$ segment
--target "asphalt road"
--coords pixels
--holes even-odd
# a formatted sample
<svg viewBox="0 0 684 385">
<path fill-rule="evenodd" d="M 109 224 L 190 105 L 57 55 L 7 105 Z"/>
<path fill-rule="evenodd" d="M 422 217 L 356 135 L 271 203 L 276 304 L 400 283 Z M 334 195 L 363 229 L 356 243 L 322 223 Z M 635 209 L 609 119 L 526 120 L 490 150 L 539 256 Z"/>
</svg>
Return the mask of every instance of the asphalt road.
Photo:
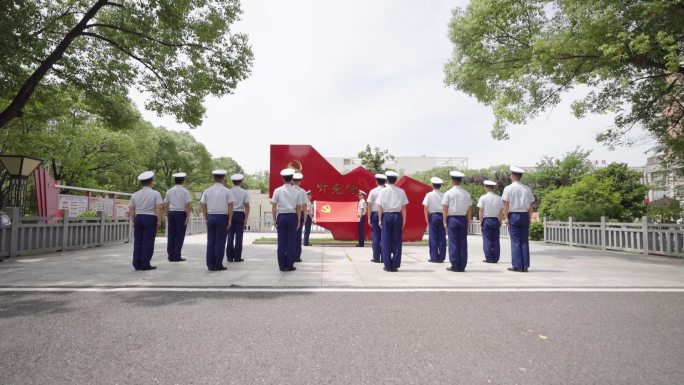
<svg viewBox="0 0 684 385">
<path fill-rule="evenodd" d="M 565 384 L 680 384 L 684 382 L 684 295 L 680 293 L 545 293 L 541 292 L 443 293 L 207 293 L 169 292 L 117 293 L 4 293 L 0 294 L 0 384 Z"/>
</svg>

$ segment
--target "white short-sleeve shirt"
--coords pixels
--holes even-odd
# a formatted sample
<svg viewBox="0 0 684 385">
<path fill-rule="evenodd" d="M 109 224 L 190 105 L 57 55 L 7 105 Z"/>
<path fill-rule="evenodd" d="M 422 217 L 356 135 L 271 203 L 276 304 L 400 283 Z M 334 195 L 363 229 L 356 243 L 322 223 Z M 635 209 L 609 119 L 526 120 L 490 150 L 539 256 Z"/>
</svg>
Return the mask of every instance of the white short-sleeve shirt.
<svg viewBox="0 0 684 385">
<path fill-rule="evenodd" d="M 367 201 L 370 206 L 371 212 L 376 212 L 378 211 L 380 207 L 377 203 L 377 197 L 379 193 L 386 186 L 382 185 L 374 188 L 369 192 L 368 199 Z"/>
<path fill-rule="evenodd" d="M 382 208 L 384 213 L 389 212 L 399 212 L 402 210 L 403 206 L 409 203 L 406 194 L 404 190 L 392 184 L 389 184 L 379 192 L 377 197 L 376 202 Z"/>
<path fill-rule="evenodd" d="M 241 212 L 245 210 L 245 204 L 249 203 L 249 196 L 246 191 L 239 186 L 235 186 L 230 189 L 234 199 L 234 208 L 233 206 L 234 211 L 239 211 Z"/>
<path fill-rule="evenodd" d="M 457 215 L 462 216 L 467 214 L 467 209 L 471 206 L 472 202 L 471 196 L 468 191 L 459 186 L 454 186 L 445 193 L 441 202 L 443 206 L 448 206 L 447 215 Z"/>
<path fill-rule="evenodd" d="M 297 205 L 305 205 L 308 200 L 307 193 L 306 195 L 306 190 L 297 185 L 293 185 L 293 186 L 298 192 L 297 201 Z"/>
<path fill-rule="evenodd" d="M 167 191 L 164 200 L 164 202 L 169 204 L 169 211 L 185 211 L 185 205 L 191 202 L 191 197 L 190 193 L 184 186 L 180 185 L 176 185 Z"/>
<path fill-rule="evenodd" d="M 422 205 L 427 207 L 429 213 L 442 213 L 442 200 L 445 192 L 438 190 L 433 190 L 425 195 Z"/>
<path fill-rule="evenodd" d="M 502 196 L 503 201 L 509 202 L 509 212 L 527 212 L 530 206 L 535 200 L 531 189 L 527 186 L 515 180 L 511 185 L 505 187 Z"/>
<path fill-rule="evenodd" d="M 490 217 L 499 217 L 500 212 L 503 206 L 503 200 L 499 196 L 492 192 L 488 192 L 480 197 L 478 201 L 477 207 L 484 210 L 484 214 L 483 215 L 485 218 Z"/>
<path fill-rule="evenodd" d="M 207 214 L 228 214 L 229 204 L 234 202 L 234 198 L 231 192 L 227 187 L 220 183 L 215 183 L 214 185 L 206 189 L 203 193 L 200 202 L 207 205 Z"/>
<path fill-rule="evenodd" d="M 366 213 L 367 203 L 364 199 L 360 199 L 357 204 L 357 211 L 358 215 L 363 215 Z"/>
<path fill-rule="evenodd" d="M 300 197 L 299 192 L 294 186 L 287 183 L 282 186 L 275 189 L 271 201 L 272 203 L 277 205 L 277 212 L 285 214 L 286 213 L 296 213 L 297 207 L 299 204 Z"/>
<path fill-rule="evenodd" d="M 151 215 L 156 216 L 157 214 L 156 210 L 157 206 L 163 204 L 163 201 L 160 193 L 150 187 L 146 186 L 132 195 L 130 201 L 130 207 L 135 209 L 136 215 Z"/>
</svg>

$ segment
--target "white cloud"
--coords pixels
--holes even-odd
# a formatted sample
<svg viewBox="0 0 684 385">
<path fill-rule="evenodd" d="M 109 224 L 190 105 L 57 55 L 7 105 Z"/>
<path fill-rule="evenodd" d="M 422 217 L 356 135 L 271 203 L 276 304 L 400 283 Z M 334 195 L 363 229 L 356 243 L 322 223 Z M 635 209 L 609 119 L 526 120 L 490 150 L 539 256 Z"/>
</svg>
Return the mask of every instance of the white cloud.
<svg viewBox="0 0 684 385">
<path fill-rule="evenodd" d="M 310 0 L 290 1 L 243 1 L 244 19 L 236 28 L 249 34 L 255 54 L 252 76 L 240 84 L 234 95 L 206 101 L 207 113 L 203 126 L 190 132 L 216 156 L 226 155 L 234 158 L 249 172 L 269 168 L 269 144 L 283 143 L 312 144 L 325 156 L 352 156 L 367 144 L 387 148 L 396 155 L 469 156 L 471 169 L 505 163 L 533 166 L 543 155 L 559 156 L 578 145 L 594 151 L 592 159 L 627 162 L 631 165 L 644 165 L 646 147 L 623 149 L 611 153 L 593 140 L 595 133 L 611 124 L 611 117 L 601 116 L 578 120 L 571 116 L 568 105 L 571 98 L 557 108 L 522 127 L 511 127 L 511 141 L 495 142 L 489 135 L 493 120 L 490 110 L 463 94 L 443 86 L 443 67 L 453 49 L 447 38 L 447 25 L 454 7 L 464 5 L 467 1 L 357 0 L 331 2 Z M 173 129 L 186 129 L 171 118 L 144 112 L 144 116 L 154 123 Z M 138 94 L 134 98 L 141 109 L 144 97 Z"/>
</svg>

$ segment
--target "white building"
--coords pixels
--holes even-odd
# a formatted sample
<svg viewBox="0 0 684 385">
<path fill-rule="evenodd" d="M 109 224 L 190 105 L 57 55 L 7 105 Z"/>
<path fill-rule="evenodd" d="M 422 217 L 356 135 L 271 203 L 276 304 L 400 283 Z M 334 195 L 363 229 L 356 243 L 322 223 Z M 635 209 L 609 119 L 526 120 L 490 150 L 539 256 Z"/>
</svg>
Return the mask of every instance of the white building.
<svg viewBox="0 0 684 385">
<path fill-rule="evenodd" d="M 651 187 L 648 193 L 648 198 L 650 202 L 664 197 L 672 198 L 684 203 L 684 169 L 672 167 L 668 169 L 663 167 L 660 156 L 655 156 L 647 158 L 647 163 L 643 170 L 643 182 Z"/>
<path fill-rule="evenodd" d="M 387 161 L 382 167 L 394 170 L 401 174 L 406 174 L 410 175 L 415 173 L 429 170 L 436 167 L 451 167 L 457 169 L 468 169 L 468 157 L 435 157 L 422 155 L 420 156 L 398 156 L 393 160 Z M 326 160 L 342 174 L 347 173 L 361 165 L 361 159 L 357 157 L 326 157 Z"/>
</svg>

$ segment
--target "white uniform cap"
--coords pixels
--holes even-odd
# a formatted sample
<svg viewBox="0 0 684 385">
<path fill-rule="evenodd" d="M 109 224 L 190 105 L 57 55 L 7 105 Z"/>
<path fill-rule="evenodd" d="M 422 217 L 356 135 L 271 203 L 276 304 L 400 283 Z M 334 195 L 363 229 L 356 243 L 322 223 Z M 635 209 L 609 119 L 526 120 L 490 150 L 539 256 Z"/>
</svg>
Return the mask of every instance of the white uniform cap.
<svg viewBox="0 0 684 385">
<path fill-rule="evenodd" d="M 297 172 L 293 174 L 293 179 L 299 180 L 303 179 L 303 174 L 298 172 Z"/>
<path fill-rule="evenodd" d="M 171 176 L 174 178 L 184 178 L 188 175 L 186 173 L 182 172 L 177 172 L 179 173 L 175 173 Z"/>
<path fill-rule="evenodd" d="M 462 178 L 466 175 L 458 171 L 450 171 L 449 175 L 453 178 Z"/>
<path fill-rule="evenodd" d="M 280 173 L 281 176 L 292 176 L 295 174 L 295 170 L 291 168 L 285 168 L 287 169 L 283 169 Z"/>
<path fill-rule="evenodd" d="M 375 178 L 378 179 L 386 180 L 387 178 L 385 174 L 375 174 Z"/>
<path fill-rule="evenodd" d="M 358 194 L 363 194 L 365 197 L 366 194 L 367 193 L 361 190 L 360 191 L 359 189 Z"/>
<path fill-rule="evenodd" d="M 398 177 L 399 175 L 399 174 L 393 171 L 388 171 L 384 174 L 388 177 Z"/>
<path fill-rule="evenodd" d="M 482 183 L 486 186 L 495 186 L 498 184 L 495 182 L 490 180 L 486 180 Z"/>
<path fill-rule="evenodd" d="M 231 176 L 231 180 L 236 181 L 240 181 L 244 179 L 244 175 L 242 174 L 234 174 Z"/>
<path fill-rule="evenodd" d="M 217 169 L 212 171 L 212 175 L 217 176 L 225 176 L 227 174 L 227 170 L 223 169 Z"/>
<path fill-rule="evenodd" d="M 511 166 L 510 168 L 510 172 L 513 173 L 517 173 L 521 174 L 525 173 L 525 170 L 519 167 Z"/>
<path fill-rule="evenodd" d="M 137 179 L 140 181 L 143 181 L 151 179 L 154 177 L 154 172 L 152 171 L 147 171 L 140 174 L 139 175 Z"/>
<path fill-rule="evenodd" d="M 434 184 L 443 184 L 443 180 L 441 178 L 437 177 L 432 177 L 430 180 L 431 183 Z"/>
</svg>

